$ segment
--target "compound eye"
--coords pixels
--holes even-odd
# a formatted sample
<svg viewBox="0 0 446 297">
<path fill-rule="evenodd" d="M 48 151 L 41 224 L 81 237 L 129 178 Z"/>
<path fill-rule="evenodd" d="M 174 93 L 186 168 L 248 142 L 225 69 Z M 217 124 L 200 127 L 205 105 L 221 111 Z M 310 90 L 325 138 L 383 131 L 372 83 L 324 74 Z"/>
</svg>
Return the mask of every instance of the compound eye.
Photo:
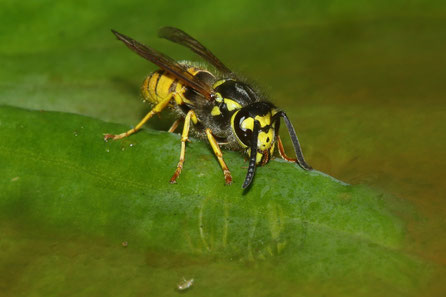
<svg viewBox="0 0 446 297">
<path fill-rule="evenodd" d="M 247 113 L 242 110 L 236 114 L 234 121 L 234 130 L 236 134 L 237 137 L 242 144 L 246 146 L 250 146 L 251 145 L 253 129 L 254 124 L 254 120 L 252 117 L 248 117 Z"/>
</svg>

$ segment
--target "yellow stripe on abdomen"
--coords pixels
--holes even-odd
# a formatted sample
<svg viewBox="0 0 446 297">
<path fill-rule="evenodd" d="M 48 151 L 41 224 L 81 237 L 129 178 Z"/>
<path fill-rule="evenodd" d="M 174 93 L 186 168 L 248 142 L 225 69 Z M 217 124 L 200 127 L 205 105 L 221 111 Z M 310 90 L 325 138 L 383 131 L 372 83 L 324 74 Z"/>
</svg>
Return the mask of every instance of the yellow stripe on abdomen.
<svg viewBox="0 0 446 297">
<path fill-rule="evenodd" d="M 156 82 L 160 76 L 160 71 L 156 71 L 150 75 L 145 79 L 141 88 L 142 94 L 145 100 L 146 100 L 152 103 L 156 103 L 160 102 L 159 98 L 157 98 L 157 97 L 154 90 L 154 86 Z"/>
<path fill-rule="evenodd" d="M 149 76 L 145 79 L 141 88 L 142 94 L 144 99 L 152 103 L 157 104 L 165 99 L 170 96 L 172 96 L 178 106 L 185 103 L 192 104 L 190 100 L 184 96 L 185 94 L 185 86 L 177 79 L 166 71 L 161 69 L 156 71 Z M 201 72 L 205 72 L 211 74 L 207 70 L 203 70 L 193 66 L 189 66 L 191 67 L 187 67 L 187 71 L 194 76 Z"/>
<path fill-rule="evenodd" d="M 166 98 L 173 95 L 173 91 L 178 88 L 173 89 L 172 91 L 171 86 L 176 82 L 175 78 L 169 75 L 163 70 L 158 70 L 145 79 L 142 86 L 142 94 L 145 100 L 147 100 L 152 103 L 156 104 L 162 101 Z"/>
</svg>

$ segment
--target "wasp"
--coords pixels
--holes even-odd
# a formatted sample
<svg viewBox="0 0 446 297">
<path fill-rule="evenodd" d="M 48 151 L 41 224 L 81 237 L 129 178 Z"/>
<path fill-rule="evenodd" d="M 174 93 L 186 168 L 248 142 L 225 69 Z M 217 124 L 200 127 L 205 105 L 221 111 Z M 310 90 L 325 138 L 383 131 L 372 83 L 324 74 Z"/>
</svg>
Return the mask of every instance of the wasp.
<svg viewBox="0 0 446 297">
<path fill-rule="evenodd" d="M 221 147 L 232 150 L 238 150 L 246 153 L 249 160 L 248 170 L 242 188 L 247 188 L 253 180 L 257 166 L 261 166 L 269 162 L 277 145 L 280 156 L 285 160 L 296 163 L 305 170 L 313 169 L 305 161 L 296 132 L 286 113 L 267 101 L 261 93 L 252 87 L 228 68 L 212 53 L 198 41 L 180 29 L 172 27 L 164 27 L 159 30 L 160 37 L 189 48 L 214 68 L 201 66 L 185 61 L 178 62 L 150 47 L 142 44 L 131 38 L 114 30 L 113 34 L 130 49 L 142 57 L 155 64 L 160 68 L 148 76 L 144 81 L 141 87 L 143 98 L 155 105 L 140 122 L 133 128 L 121 134 L 104 134 L 104 140 L 121 139 L 138 131 L 152 117 L 168 107 L 172 108 L 179 117 L 168 131 L 173 133 L 180 122 L 184 120 L 181 142 L 181 148 L 179 162 L 170 182 L 175 183 L 183 168 L 185 157 L 186 145 L 191 129 L 198 138 L 207 139 L 223 171 L 226 184 L 232 184 L 232 176 L 223 158 Z M 293 145 L 296 158 L 291 158 L 286 155 L 279 133 L 280 119 L 284 121 L 289 133 Z"/>
</svg>

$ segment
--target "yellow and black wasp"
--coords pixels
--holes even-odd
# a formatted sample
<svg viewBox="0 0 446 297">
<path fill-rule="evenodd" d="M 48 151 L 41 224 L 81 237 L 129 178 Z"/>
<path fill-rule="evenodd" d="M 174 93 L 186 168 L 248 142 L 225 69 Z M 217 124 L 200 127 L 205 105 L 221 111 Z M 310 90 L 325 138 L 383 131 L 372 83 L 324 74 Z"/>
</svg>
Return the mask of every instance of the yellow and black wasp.
<svg viewBox="0 0 446 297">
<path fill-rule="evenodd" d="M 115 140 L 129 136 L 137 131 L 153 116 L 169 106 L 179 115 L 179 119 L 175 121 L 169 131 L 173 132 L 180 122 L 184 119 L 184 125 L 181 140 L 181 152 L 177 168 L 170 181 L 175 183 L 182 170 L 185 157 L 186 142 L 191 128 L 198 137 L 208 140 L 219 162 L 224 174 L 226 184 L 232 184 L 231 174 L 223 158 L 220 146 L 233 150 L 240 150 L 246 152 L 249 157 L 249 165 L 247 174 L 242 187 L 247 188 L 251 183 L 255 174 L 256 166 L 267 164 L 273 155 L 276 144 L 280 155 L 285 160 L 299 164 L 304 169 L 309 170 L 313 169 L 305 162 L 295 130 L 285 112 L 276 108 L 272 103 L 265 101 L 261 94 L 248 84 L 241 80 L 206 48 L 195 39 L 180 29 L 169 27 L 165 27 L 159 30 L 159 36 L 184 46 L 190 49 L 203 58 L 217 70 L 211 71 L 203 67 L 199 67 L 189 62 L 178 62 L 165 55 L 126 36 L 113 30 L 114 35 L 133 51 L 139 55 L 157 65 L 160 69 L 149 75 L 144 81 L 142 87 L 142 93 L 144 98 L 155 105 L 151 111 L 131 130 L 117 135 L 105 134 L 104 140 L 111 139 Z M 293 159 L 286 156 L 279 134 L 280 118 L 283 118 L 292 141 L 297 159 Z"/>
</svg>

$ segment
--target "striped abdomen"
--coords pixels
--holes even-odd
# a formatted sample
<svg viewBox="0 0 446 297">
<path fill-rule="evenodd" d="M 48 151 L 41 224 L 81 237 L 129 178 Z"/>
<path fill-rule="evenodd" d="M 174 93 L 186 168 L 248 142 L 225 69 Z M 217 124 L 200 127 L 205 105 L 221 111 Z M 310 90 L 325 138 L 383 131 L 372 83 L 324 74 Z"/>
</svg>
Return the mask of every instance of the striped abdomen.
<svg viewBox="0 0 446 297">
<path fill-rule="evenodd" d="M 187 87 L 174 77 L 164 70 L 157 70 L 147 77 L 144 81 L 142 87 L 142 93 L 144 98 L 150 102 L 156 104 L 160 102 L 164 99 L 172 95 L 177 105 L 181 105 L 185 103 L 193 105 L 186 93 Z M 207 81 L 211 84 L 215 81 L 215 77 L 211 73 L 206 70 L 191 66 L 187 68 L 188 72 L 195 76 L 200 76 L 199 79 Z"/>
</svg>

